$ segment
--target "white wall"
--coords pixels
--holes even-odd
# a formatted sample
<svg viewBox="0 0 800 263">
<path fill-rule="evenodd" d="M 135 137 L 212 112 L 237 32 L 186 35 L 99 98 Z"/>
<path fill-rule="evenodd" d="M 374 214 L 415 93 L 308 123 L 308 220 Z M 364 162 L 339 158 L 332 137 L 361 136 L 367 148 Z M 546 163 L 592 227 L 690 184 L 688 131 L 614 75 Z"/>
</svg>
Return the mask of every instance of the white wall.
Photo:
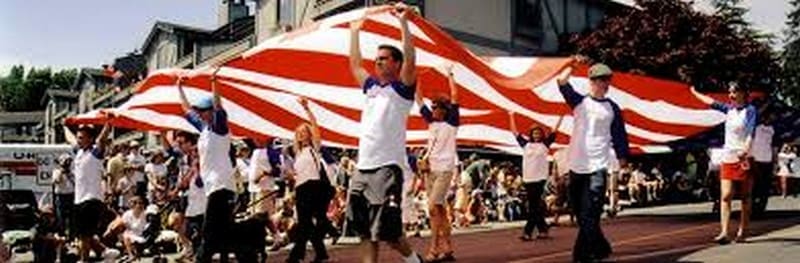
<svg viewBox="0 0 800 263">
<path fill-rule="evenodd" d="M 433 0 L 425 2 L 425 14 L 426 18 L 444 27 L 455 30 L 466 32 L 501 41 L 509 41 L 511 37 L 511 1 L 479 0 Z"/>
</svg>

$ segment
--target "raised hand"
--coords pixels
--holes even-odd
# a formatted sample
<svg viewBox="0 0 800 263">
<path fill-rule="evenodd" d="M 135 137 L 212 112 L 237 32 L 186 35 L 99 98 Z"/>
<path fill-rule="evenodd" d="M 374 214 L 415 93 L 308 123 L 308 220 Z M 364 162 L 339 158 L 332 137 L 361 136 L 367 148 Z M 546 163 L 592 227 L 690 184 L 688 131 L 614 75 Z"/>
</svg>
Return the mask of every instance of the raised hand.
<svg viewBox="0 0 800 263">
<path fill-rule="evenodd" d="M 363 18 L 350 22 L 350 29 L 354 31 L 359 31 L 362 29 L 365 19 L 366 18 Z"/>
<path fill-rule="evenodd" d="M 298 98 L 298 102 L 302 107 L 307 109 L 308 107 L 308 101 L 306 97 L 302 96 Z"/>
</svg>

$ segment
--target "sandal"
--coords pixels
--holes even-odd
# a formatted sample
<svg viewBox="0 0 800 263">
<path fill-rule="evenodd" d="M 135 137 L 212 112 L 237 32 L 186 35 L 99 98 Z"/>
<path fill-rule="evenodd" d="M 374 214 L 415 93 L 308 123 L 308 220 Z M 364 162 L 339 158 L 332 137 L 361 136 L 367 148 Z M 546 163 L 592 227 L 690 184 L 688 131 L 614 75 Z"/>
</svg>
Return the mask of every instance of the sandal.
<svg viewBox="0 0 800 263">
<path fill-rule="evenodd" d="M 747 241 L 745 236 L 743 235 L 737 235 L 733 240 L 734 243 L 746 243 Z"/>
<path fill-rule="evenodd" d="M 439 257 L 436 258 L 436 262 L 452 262 L 456 261 L 456 260 L 453 254 L 453 251 L 452 251 L 441 254 Z"/>
<path fill-rule="evenodd" d="M 714 242 L 721 245 L 725 245 L 730 243 L 731 241 L 727 235 L 722 235 L 722 234 L 714 238 Z"/>
</svg>

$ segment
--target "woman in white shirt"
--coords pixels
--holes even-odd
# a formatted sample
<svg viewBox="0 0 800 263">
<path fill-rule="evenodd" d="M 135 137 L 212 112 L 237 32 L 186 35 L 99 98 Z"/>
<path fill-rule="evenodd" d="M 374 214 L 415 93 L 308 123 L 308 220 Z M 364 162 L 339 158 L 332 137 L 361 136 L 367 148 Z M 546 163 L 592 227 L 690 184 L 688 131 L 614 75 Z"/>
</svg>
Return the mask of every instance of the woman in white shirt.
<svg viewBox="0 0 800 263">
<path fill-rule="evenodd" d="M 550 146 L 555 140 L 556 133 L 563 119 L 562 115 L 548 135 L 542 127 L 535 126 L 530 129 L 526 136 L 518 132 L 514 112 L 510 112 L 509 115 L 511 130 L 514 134 L 519 144 L 523 149 L 522 172 L 522 177 L 528 202 L 528 218 L 523 233 L 520 239 L 524 241 L 531 241 L 534 227 L 538 229 L 537 239 L 546 238 L 548 235 L 548 228 L 545 218 L 545 209 L 543 195 L 545 185 L 549 172 L 549 163 L 548 159 Z"/>
<path fill-rule="evenodd" d="M 788 192 L 788 181 L 792 174 L 792 165 L 798 166 L 791 162 L 797 158 L 796 154 L 792 148 L 789 144 L 784 144 L 781 151 L 778 155 L 778 161 L 779 169 L 777 175 L 779 176 L 780 180 L 781 193 L 783 198 L 786 198 Z"/>
<path fill-rule="evenodd" d="M 145 243 L 144 232 L 147 226 L 147 223 L 145 209 L 145 200 L 138 196 L 131 199 L 129 206 L 132 207 L 122 215 L 122 221 L 125 227 L 125 231 L 123 233 L 123 243 L 128 254 L 134 261 L 138 260 L 140 256 L 138 246 Z"/>
<path fill-rule="evenodd" d="M 328 205 L 332 197 L 329 193 L 332 188 L 319 151 L 321 140 L 320 131 L 315 117 L 309 108 L 308 101 L 302 97 L 298 101 L 308 115 L 309 123 L 303 123 L 296 128 L 294 144 L 295 158 L 293 167 L 295 172 L 295 189 L 296 207 L 298 223 L 297 227 L 298 231 L 294 246 L 291 251 L 287 262 L 300 262 L 305 258 L 306 244 L 310 240 L 315 251 L 315 257 L 314 262 L 324 262 L 329 259 L 322 239 L 332 226 L 326 215 Z"/>
<path fill-rule="evenodd" d="M 752 203 L 751 193 L 752 191 L 753 177 L 748 158 L 754 136 L 757 120 L 757 109 L 748 103 L 748 91 L 735 83 L 730 83 L 729 91 L 730 104 L 725 104 L 714 101 L 714 99 L 699 93 L 692 89 L 697 98 L 726 115 L 725 126 L 725 132 L 722 161 L 720 168 L 720 188 L 721 192 L 720 209 L 721 230 L 719 235 L 714 239 L 717 243 L 726 244 L 731 241 L 728 234 L 731 206 L 734 194 L 734 183 L 738 183 L 742 204 L 741 218 L 737 235 L 733 241 L 738 242 L 745 241 Z"/>
</svg>

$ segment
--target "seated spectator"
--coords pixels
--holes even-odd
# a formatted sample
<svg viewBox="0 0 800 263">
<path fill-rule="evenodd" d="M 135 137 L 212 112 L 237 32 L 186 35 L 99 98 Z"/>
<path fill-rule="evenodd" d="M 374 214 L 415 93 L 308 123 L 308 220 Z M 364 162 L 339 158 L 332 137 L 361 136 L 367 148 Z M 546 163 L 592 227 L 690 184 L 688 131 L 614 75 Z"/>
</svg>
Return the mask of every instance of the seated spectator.
<svg viewBox="0 0 800 263">
<path fill-rule="evenodd" d="M 647 176 L 641 169 L 640 164 L 633 164 L 631 175 L 628 181 L 628 185 L 629 195 L 631 203 L 642 203 L 646 202 L 646 198 L 647 193 L 649 193 L 647 185 Z"/>
<path fill-rule="evenodd" d="M 37 224 L 35 228 L 36 230 L 33 242 L 33 248 L 34 262 L 56 262 L 60 258 L 62 262 L 66 261 L 67 252 L 64 246 L 66 239 L 58 234 L 59 228 L 55 215 L 50 206 L 46 206 L 41 209 Z M 0 262 L 6 262 L 1 256 L 0 257 Z"/>
<path fill-rule="evenodd" d="M 137 261 L 140 257 L 140 250 L 147 240 L 144 236 L 144 233 L 147 227 L 147 216 L 145 212 L 145 207 L 146 205 L 145 200 L 140 197 L 133 197 L 130 202 L 130 209 L 125 212 L 121 217 L 122 223 L 124 224 L 125 230 L 122 235 L 123 244 L 130 258 Z"/>
</svg>

